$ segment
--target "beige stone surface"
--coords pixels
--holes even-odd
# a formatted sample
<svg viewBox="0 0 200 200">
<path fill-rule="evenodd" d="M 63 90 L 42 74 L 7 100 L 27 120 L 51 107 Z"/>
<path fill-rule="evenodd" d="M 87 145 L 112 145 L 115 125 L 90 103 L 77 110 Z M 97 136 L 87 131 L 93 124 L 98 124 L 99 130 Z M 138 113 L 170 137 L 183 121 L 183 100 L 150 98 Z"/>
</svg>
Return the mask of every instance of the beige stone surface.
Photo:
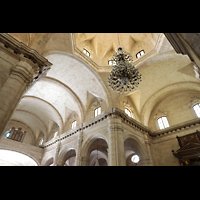
<svg viewBox="0 0 200 200">
<path fill-rule="evenodd" d="M 178 160 L 173 156 L 171 149 L 178 150 L 176 135 L 183 135 L 191 133 L 199 129 L 199 120 L 191 107 L 196 103 L 200 103 L 200 93 L 199 80 L 195 77 L 194 64 L 187 55 L 177 54 L 163 33 L 118 33 L 92 33 L 8 33 L 0 36 L 10 39 L 7 43 L 8 47 L 0 41 L 0 126 L 1 133 L 0 148 L 3 149 L 12 143 L 13 149 L 21 153 L 27 154 L 36 159 L 38 165 L 96 165 L 100 163 L 104 165 L 135 165 L 131 161 L 131 157 L 136 154 L 140 156 L 140 162 L 136 165 L 178 165 Z M 142 82 L 136 90 L 127 94 L 118 94 L 110 89 L 107 82 L 112 66 L 108 66 L 108 61 L 114 53 L 119 41 L 134 58 L 134 64 L 142 75 Z M 5 132 L 13 127 L 21 128 L 28 130 L 21 147 L 17 142 L 13 142 L 5 138 Z M 170 126 L 167 130 L 159 130 L 157 119 L 163 115 L 167 116 Z M 51 69 L 47 70 L 41 79 L 33 80 L 38 73 L 38 65 L 51 65 Z M 101 106 L 102 114 L 94 119 L 94 108 Z M 124 114 L 125 107 L 132 112 L 133 120 Z M 134 55 L 144 48 L 145 54 L 138 59 Z M 91 54 L 90 58 L 82 52 L 85 47 Z M 72 130 L 70 125 L 76 119 L 77 127 Z M 40 145 L 43 138 L 43 149 Z M 16 53 L 17 49 L 23 54 Z M 189 123 L 188 128 L 183 125 Z M 38 152 L 35 158 L 34 151 Z M 99 161 L 96 160 L 99 155 Z"/>
</svg>

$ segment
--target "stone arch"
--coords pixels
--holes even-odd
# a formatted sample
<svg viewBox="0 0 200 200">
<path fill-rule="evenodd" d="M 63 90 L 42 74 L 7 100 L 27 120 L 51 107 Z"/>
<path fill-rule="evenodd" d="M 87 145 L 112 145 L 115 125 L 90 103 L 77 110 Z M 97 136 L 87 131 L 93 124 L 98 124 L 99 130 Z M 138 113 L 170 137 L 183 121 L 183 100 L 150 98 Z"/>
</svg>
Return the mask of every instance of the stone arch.
<svg viewBox="0 0 200 200">
<path fill-rule="evenodd" d="M 111 107 L 111 105 L 112 99 L 108 90 L 108 89 L 104 83 L 101 78 L 95 70 L 81 58 L 73 54 L 67 53 L 68 52 L 56 51 L 47 51 L 44 56 L 53 63 L 52 68 L 47 74 L 48 77 L 52 77 L 62 82 L 72 89 L 80 99 L 84 107 L 86 107 L 86 99 L 87 91 L 95 93 L 95 91 L 99 91 L 97 95 L 101 97 L 106 103 L 107 107 Z M 79 81 L 85 81 L 80 83 L 79 87 L 85 82 L 87 85 L 86 92 L 85 90 L 83 95 L 83 91 L 79 88 L 75 88 L 72 80 L 67 83 L 66 80 L 69 80 L 65 77 L 61 75 L 65 75 L 64 74 L 69 76 L 70 77 L 68 78 L 73 77 L 70 73 L 74 73 L 74 69 L 75 70 L 84 76 L 84 79 L 80 79 Z M 55 64 L 60 70 L 61 76 L 56 76 L 59 74 L 55 74 L 53 69 Z M 64 73 L 69 67 L 71 69 L 69 73 Z M 96 90 L 96 87 L 98 87 L 98 90 Z M 84 98 L 81 96 L 85 96 Z"/>
<path fill-rule="evenodd" d="M 139 156 L 140 158 L 140 163 L 139 161 L 138 165 L 143 165 L 144 161 L 148 160 L 149 158 L 147 150 L 144 142 L 139 139 L 136 135 L 131 134 L 127 134 L 124 139 L 124 146 L 126 161 L 126 165 L 129 165 L 134 166 L 133 162 L 132 164 L 131 161 L 131 157 L 135 154 Z"/>
<path fill-rule="evenodd" d="M 80 122 L 83 122 L 84 118 L 84 114 L 85 110 L 83 105 L 80 99 L 72 89 L 65 84 L 59 80 L 52 77 L 49 77 L 47 76 L 42 79 L 50 82 L 51 82 L 51 83 L 59 85 L 65 89 L 72 97 L 78 106 L 80 114 Z"/>
<path fill-rule="evenodd" d="M 20 149 L 18 150 L 14 149 L 16 150 L 11 149 L 6 147 L 7 148 L 2 148 L 1 146 L 0 151 L 7 151 L 11 153 L 15 153 L 14 154 L 16 153 L 16 155 L 19 154 L 17 155 L 26 156 L 23 158 L 27 158 L 26 157 L 33 160 L 35 162 L 34 166 L 39 166 L 40 164 L 38 160 L 33 156 L 26 152 L 20 150 Z M 21 166 L 22 165 L 26 166 L 30 165 L 26 162 L 18 164 Z M 15 159 L 17 159 L 14 155 L 15 163 L 17 160 Z"/>
<path fill-rule="evenodd" d="M 11 119 L 13 118 L 19 120 L 23 121 L 25 124 L 29 124 L 32 129 L 32 130 L 36 130 L 36 128 L 38 128 L 44 133 L 45 137 L 45 141 L 46 141 L 48 132 L 48 124 L 49 120 L 55 121 L 59 126 L 62 130 L 63 126 L 63 121 L 61 116 L 57 109 L 50 103 L 47 101 L 39 97 L 25 94 L 27 95 L 23 96 L 18 106 Z M 34 122 L 35 123 L 30 123 L 30 121 Z"/>
<path fill-rule="evenodd" d="M 195 91 L 199 91 L 200 90 L 199 85 L 199 83 L 195 82 L 178 82 L 180 83 L 176 83 L 172 84 L 160 89 L 160 90 L 151 95 L 151 97 L 146 101 L 141 110 L 141 123 L 142 123 L 146 126 L 148 126 L 150 116 L 155 106 L 161 101 L 168 96 L 180 92 L 186 91 L 190 91 L 191 89 Z"/>
<path fill-rule="evenodd" d="M 91 137 L 87 140 L 83 146 L 82 156 L 83 160 L 82 161 L 82 165 L 86 166 L 91 165 L 96 165 L 95 160 L 95 159 L 97 159 L 96 155 L 100 156 L 98 157 L 99 162 L 101 162 L 103 163 L 99 163 L 100 165 L 102 164 L 107 166 L 108 164 L 108 143 L 104 136 L 100 135 L 96 136 L 91 138 Z M 99 159 L 103 159 L 101 161 Z M 104 158 L 104 162 L 103 160 Z"/>
<path fill-rule="evenodd" d="M 63 150 L 62 150 L 59 155 L 59 157 L 57 163 L 58 166 L 73 166 L 77 163 L 75 163 L 76 154 L 76 150 L 73 148 L 67 148 Z"/>
<path fill-rule="evenodd" d="M 54 160 L 53 156 L 49 156 L 51 157 L 43 158 L 43 159 L 41 163 L 42 166 L 52 166 L 54 161 Z"/>
</svg>

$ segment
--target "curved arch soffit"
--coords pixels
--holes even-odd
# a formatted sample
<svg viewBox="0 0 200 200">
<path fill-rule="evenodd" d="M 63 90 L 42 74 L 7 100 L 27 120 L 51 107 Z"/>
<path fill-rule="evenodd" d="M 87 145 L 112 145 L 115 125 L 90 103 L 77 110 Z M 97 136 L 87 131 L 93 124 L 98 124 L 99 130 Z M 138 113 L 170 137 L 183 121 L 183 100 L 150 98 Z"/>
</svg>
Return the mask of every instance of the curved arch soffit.
<svg viewBox="0 0 200 200">
<path fill-rule="evenodd" d="M 60 127 L 60 131 L 62 131 L 64 123 L 62 117 L 59 112 L 52 104 L 47 101 L 45 101 L 45 100 L 38 97 L 29 95 L 26 95 L 22 97 L 22 99 L 26 98 L 30 98 L 37 99 L 43 102 L 44 103 L 48 104 L 51 108 L 53 108 L 58 115 L 60 122 L 59 124 L 62 125 Z M 38 118 L 40 119 L 39 116 Z"/>
<path fill-rule="evenodd" d="M 134 136 L 133 134 L 129 134 L 125 136 L 124 139 L 124 145 L 126 141 L 129 140 L 134 144 L 135 148 L 134 150 L 136 154 L 137 153 L 141 158 L 145 158 L 148 157 L 148 154 L 145 148 L 146 148 L 139 139 L 139 138 L 136 137 L 138 136 Z"/>
<path fill-rule="evenodd" d="M 51 154 L 51 156 L 47 155 L 48 156 L 43 157 L 41 162 L 41 166 L 49 166 L 49 165 L 54 163 L 54 158 Z"/>
<path fill-rule="evenodd" d="M 81 115 L 80 117 L 82 122 L 84 119 L 84 114 L 85 110 L 83 105 L 80 99 L 72 89 L 62 82 L 57 79 L 50 77 L 47 76 L 43 78 L 43 81 L 47 80 L 50 81 L 55 84 L 58 84 L 66 89 L 74 99 L 75 101 L 78 105 Z"/>
<path fill-rule="evenodd" d="M 142 123 L 146 126 L 148 126 L 149 118 L 151 114 L 151 113 L 157 104 L 165 98 L 165 97 L 170 96 L 176 93 L 187 91 L 200 91 L 199 83 L 197 82 L 178 82 L 180 83 L 175 83 L 162 88 L 150 96 L 143 106 L 141 110 L 141 123 Z"/>
<path fill-rule="evenodd" d="M 108 142 L 107 138 L 103 135 L 101 134 L 99 134 L 99 135 L 91 136 L 87 139 L 83 145 L 82 151 L 84 156 L 89 156 L 90 151 L 89 153 L 89 151 L 91 147 L 91 146 L 95 140 L 100 139 L 104 140 L 106 143 L 109 149 Z"/>
<path fill-rule="evenodd" d="M 20 113 L 25 113 L 29 115 L 35 119 L 39 124 L 42 124 L 40 125 L 44 128 L 42 130 L 40 129 L 42 132 L 47 133 L 47 129 L 48 129 L 44 122 L 37 116 L 34 114 L 28 111 L 19 109 L 16 109 L 14 114 L 19 112 Z M 11 122 L 13 120 L 18 121 L 20 120 L 13 118 L 12 117 Z M 22 123 L 27 124 L 25 122 Z M 29 128 L 33 131 L 31 128 L 31 127 Z"/>
<path fill-rule="evenodd" d="M 0 147 L 0 150 L 6 150 L 14 152 L 19 153 L 30 158 L 31 159 L 38 165 L 36 166 L 40 166 L 40 162 L 33 156 L 30 154 L 26 152 L 24 152 L 20 150 L 16 149 L 18 150 L 14 149 L 16 150 L 10 149 L 7 147 Z"/>
<path fill-rule="evenodd" d="M 77 154 L 76 149 L 72 148 L 64 148 L 64 150 L 63 148 L 59 154 L 57 164 L 60 166 L 64 165 L 65 161 L 69 158 L 70 158 L 70 156 L 71 154 L 73 158 L 74 155 L 76 157 Z M 70 153 L 73 152 L 73 154 Z"/>
<path fill-rule="evenodd" d="M 47 59 L 46 57 L 50 55 L 56 54 L 60 55 L 64 55 L 72 58 L 80 62 L 86 66 L 88 70 L 90 70 L 101 84 L 106 95 L 107 99 L 105 100 L 108 108 L 109 106 L 110 108 L 112 99 L 107 87 L 105 85 L 101 78 L 95 70 L 87 63 L 81 58 L 74 54 L 68 53 L 69 52 L 58 51 L 50 50 L 45 52 L 41 55 L 43 56 Z"/>
<path fill-rule="evenodd" d="M 22 121 L 17 119 L 14 119 L 14 118 L 10 120 L 8 124 L 8 126 L 10 122 L 10 124 L 15 123 L 19 123 L 21 127 L 22 124 L 25 128 L 30 130 L 32 132 L 29 132 L 33 140 L 33 143 L 35 143 L 36 139 L 36 137 L 33 130 L 32 129 L 32 128 Z M 17 112 L 21 112 L 21 110 L 16 110 Z M 8 128 L 7 126 L 6 128 Z M 5 135 L 5 132 L 4 133 Z"/>
</svg>

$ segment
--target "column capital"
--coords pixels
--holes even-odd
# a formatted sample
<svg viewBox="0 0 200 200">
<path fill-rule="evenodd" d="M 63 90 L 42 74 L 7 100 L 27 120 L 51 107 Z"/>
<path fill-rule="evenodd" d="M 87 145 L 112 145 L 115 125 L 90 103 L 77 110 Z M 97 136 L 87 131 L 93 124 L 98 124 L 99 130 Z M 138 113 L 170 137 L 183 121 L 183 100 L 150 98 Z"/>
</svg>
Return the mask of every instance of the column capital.
<svg viewBox="0 0 200 200">
<path fill-rule="evenodd" d="M 32 82 L 34 78 L 34 74 L 35 74 L 33 69 L 29 71 L 28 67 L 29 68 L 30 68 L 29 64 L 24 62 L 22 62 L 20 61 L 17 65 L 13 66 L 10 71 L 10 77 L 13 78 L 14 78 L 15 75 L 15 79 L 17 77 L 21 78 L 18 80 L 21 80 L 26 83 L 27 83 L 27 85 L 31 83 Z"/>
<path fill-rule="evenodd" d="M 52 64 L 35 50 L 29 47 L 23 43 L 17 40 L 10 35 L 6 33 L 0 33 L 0 46 L 1 46 L 14 56 L 16 57 L 17 56 L 19 60 L 19 66 L 26 68 L 26 70 L 22 70 L 19 74 L 21 73 L 22 74 L 26 72 L 27 71 L 30 76 L 26 82 L 31 83 L 39 79 L 45 75 L 47 70 L 49 69 Z M 15 73 L 19 72 L 19 68 L 15 67 L 11 70 L 11 74 L 13 72 Z M 24 71 L 23 73 L 21 72 Z"/>
</svg>

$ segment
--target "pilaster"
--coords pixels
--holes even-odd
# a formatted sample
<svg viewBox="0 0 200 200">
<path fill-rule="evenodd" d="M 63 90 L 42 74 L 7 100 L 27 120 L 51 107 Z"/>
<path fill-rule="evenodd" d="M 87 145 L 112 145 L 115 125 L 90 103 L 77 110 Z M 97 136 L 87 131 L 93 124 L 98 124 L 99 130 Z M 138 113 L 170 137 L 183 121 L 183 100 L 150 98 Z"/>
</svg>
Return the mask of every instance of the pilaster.
<svg viewBox="0 0 200 200">
<path fill-rule="evenodd" d="M 109 117 L 110 119 L 110 124 L 108 127 L 108 135 L 109 139 L 108 150 L 108 165 L 111 166 L 125 166 L 126 164 L 125 157 L 124 142 L 123 129 L 120 117 L 114 114 L 113 114 Z"/>
<path fill-rule="evenodd" d="M 10 70 L 10 73 L 2 87 L 0 89 L 0 98 L 1 96 L 0 103 L 0 135 L 3 131 L 20 100 L 23 95 L 27 89 L 29 87 L 44 74 L 46 73 L 46 70 L 50 68 L 51 63 L 40 55 L 34 50 L 30 48 L 24 44 L 18 41 L 9 35 L 5 33 L 0 33 L 0 51 L 3 51 L 1 58 L 9 63 L 10 63 L 10 60 L 15 60 Z M 0 67 L 1 69 L 1 62 Z"/>
<path fill-rule="evenodd" d="M 83 130 L 81 130 L 77 133 L 79 133 L 78 146 L 77 153 L 76 157 L 75 166 L 81 166 L 82 165 L 81 160 L 81 155 L 82 157 L 81 152 L 82 148 L 83 136 Z"/>
</svg>

